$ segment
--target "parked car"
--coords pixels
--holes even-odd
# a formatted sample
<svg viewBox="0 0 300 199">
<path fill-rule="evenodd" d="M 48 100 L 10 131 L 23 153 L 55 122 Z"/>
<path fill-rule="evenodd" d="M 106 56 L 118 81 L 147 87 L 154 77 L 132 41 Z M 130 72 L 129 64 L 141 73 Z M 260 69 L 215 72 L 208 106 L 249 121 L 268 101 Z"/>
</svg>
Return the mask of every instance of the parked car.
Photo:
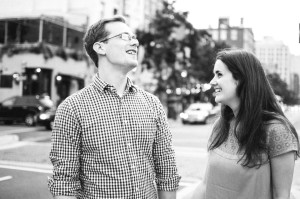
<svg viewBox="0 0 300 199">
<path fill-rule="evenodd" d="M 38 96 L 16 96 L 9 98 L 5 100 L 0 103 L 0 121 L 2 121 L 6 124 L 11 124 L 15 122 L 23 122 L 28 126 L 34 126 L 38 123 L 40 115 L 47 112 L 49 110 L 55 109 L 54 103 L 53 102 L 50 98 L 49 96 L 40 96 L 36 95 Z"/>
<path fill-rule="evenodd" d="M 184 112 L 180 113 L 180 117 L 183 124 L 192 123 L 207 123 L 208 118 L 211 116 L 211 112 L 213 109 L 213 105 L 210 103 L 192 103 Z"/>
</svg>

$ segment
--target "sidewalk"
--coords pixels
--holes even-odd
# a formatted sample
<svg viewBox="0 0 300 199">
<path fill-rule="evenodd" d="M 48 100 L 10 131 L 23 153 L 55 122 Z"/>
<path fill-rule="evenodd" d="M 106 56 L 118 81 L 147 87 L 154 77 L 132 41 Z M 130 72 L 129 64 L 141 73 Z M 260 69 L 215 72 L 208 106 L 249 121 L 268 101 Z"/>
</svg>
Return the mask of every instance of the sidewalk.
<svg viewBox="0 0 300 199">
<path fill-rule="evenodd" d="M 23 126 L 10 126 L 2 125 L 4 126 L 0 126 L 1 130 L 0 135 L 0 151 L 3 147 L 4 148 L 9 145 L 11 145 L 17 143 L 21 140 L 20 137 L 21 134 L 26 133 L 34 132 L 36 131 L 43 130 L 46 128 L 42 126 L 31 127 Z"/>
</svg>

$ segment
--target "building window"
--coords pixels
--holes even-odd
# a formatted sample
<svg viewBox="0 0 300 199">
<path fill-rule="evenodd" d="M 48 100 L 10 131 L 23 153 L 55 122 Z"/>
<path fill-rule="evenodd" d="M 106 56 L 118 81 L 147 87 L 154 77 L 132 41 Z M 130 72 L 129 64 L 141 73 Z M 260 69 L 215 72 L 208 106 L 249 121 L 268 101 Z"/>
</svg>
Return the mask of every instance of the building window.
<svg viewBox="0 0 300 199">
<path fill-rule="evenodd" d="M 209 30 L 209 32 L 211 35 L 213 40 L 219 41 L 217 40 L 219 40 L 218 35 L 218 30 Z"/>
<path fill-rule="evenodd" d="M 114 8 L 113 11 L 113 15 L 117 15 L 118 13 L 118 9 Z"/>
<path fill-rule="evenodd" d="M 12 88 L 13 84 L 13 76 L 11 75 L 0 75 L 0 87 L 3 88 Z"/>
<path fill-rule="evenodd" d="M 4 41 L 5 39 L 5 21 L 0 21 L 0 43 L 3 44 L 6 42 Z"/>
<path fill-rule="evenodd" d="M 105 10 L 106 6 L 105 2 L 101 2 L 101 8 L 100 17 L 103 18 L 105 17 Z"/>
<path fill-rule="evenodd" d="M 231 31 L 231 40 L 237 40 L 238 38 L 238 31 L 234 29 L 232 30 Z"/>
<path fill-rule="evenodd" d="M 220 33 L 220 40 L 227 40 L 227 30 L 221 30 Z"/>
<path fill-rule="evenodd" d="M 43 41 L 47 42 L 48 43 L 60 46 L 63 44 L 63 31 L 64 27 L 61 26 L 53 23 L 52 22 L 44 21 L 44 24 L 43 29 L 44 27 L 43 34 Z"/>
</svg>

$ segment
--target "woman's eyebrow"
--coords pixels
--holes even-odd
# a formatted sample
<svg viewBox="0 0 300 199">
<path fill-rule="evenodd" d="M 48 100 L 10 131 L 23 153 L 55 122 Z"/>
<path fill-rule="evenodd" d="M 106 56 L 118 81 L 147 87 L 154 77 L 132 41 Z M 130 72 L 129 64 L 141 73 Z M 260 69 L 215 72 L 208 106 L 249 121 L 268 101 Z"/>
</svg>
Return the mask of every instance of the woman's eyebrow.
<svg viewBox="0 0 300 199">
<path fill-rule="evenodd" d="M 218 70 L 217 70 L 213 72 L 216 74 L 222 72 Z"/>
</svg>

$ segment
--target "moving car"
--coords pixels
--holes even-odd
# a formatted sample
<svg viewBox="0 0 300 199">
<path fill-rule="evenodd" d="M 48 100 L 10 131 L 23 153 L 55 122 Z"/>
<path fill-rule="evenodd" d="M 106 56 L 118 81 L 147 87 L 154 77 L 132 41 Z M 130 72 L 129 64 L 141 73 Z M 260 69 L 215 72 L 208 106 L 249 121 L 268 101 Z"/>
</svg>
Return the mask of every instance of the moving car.
<svg viewBox="0 0 300 199">
<path fill-rule="evenodd" d="M 55 117 L 56 109 L 54 108 L 52 108 L 48 110 L 42 113 L 41 112 L 38 118 L 38 123 L 46 127 L 46 129 L 51 130 L 53 129 L 53 126 Z"/>
<path fill-rule="evenodd" d="M 0 103 L 0 121 L 2 121 L 6 124 L 11 124 L 15 122 L 23 122 L 28 126 L 34 126 L 38 123 L 40 115 L 50 110 L 54 110 L 55 108 L 53 101 L 51 100 L 49 96 L 41 96 L 35 95 L 37 96 L 16 96 L 9 98 L 5 100 Z"/>
<path fill-rule="evenodd" d="M 207 123 L 208 120 L 211 116 L 211 112 L 213 109 L 213 105 L 210 103 L 192 103 L 184 112 L 180 113 L 180 117 L 183 124 L 192 123 Z"/>
</svg>

